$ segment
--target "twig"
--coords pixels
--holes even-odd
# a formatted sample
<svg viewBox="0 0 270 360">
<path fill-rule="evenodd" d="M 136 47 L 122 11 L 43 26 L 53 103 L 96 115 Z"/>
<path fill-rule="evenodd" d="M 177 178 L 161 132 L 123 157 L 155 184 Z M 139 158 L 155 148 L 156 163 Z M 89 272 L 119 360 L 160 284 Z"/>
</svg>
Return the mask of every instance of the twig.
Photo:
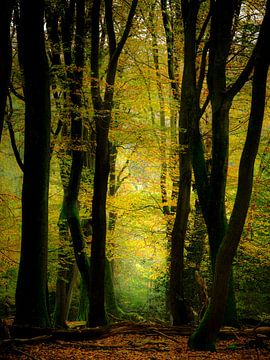
<svg viewBox="0 0 270 360">
<path fill-rule="evenodd" d="M 82 349 L 87 349 L 95 351 L 100 350 L 102 351 L 107 350 L 121 349 L 125 350 L 134 351 L 169 351 L 169 349 L 165 348 L 153 347 L 149 348 L 140 346 L 136 347 L 137 346 L 123 345 L 107 345 L 89 344 L 79 343 L 56 341 L 56 344 L 62 347 L 70 347 Z"/>
<path fill-rule="evenodd" d="M 174 338 L 165 334 L 162 332 L 158 330 L 154 329 L 153 330 L 152 328 L 153 332 L 157 333 L 162 336 L 171 340 L 172 341 L 177 343 L 180 344 L 180 342 Z"/>
<path fill-rule="evenodd" d="M 18 349 L 16 347 L 12 346 L 12 351 L 16 352 L 22 355 L 24 355 L 31 359 L 35 360 L 39 360 L 40 359 L 33 356 L 28 353 Z"/>
</svg>

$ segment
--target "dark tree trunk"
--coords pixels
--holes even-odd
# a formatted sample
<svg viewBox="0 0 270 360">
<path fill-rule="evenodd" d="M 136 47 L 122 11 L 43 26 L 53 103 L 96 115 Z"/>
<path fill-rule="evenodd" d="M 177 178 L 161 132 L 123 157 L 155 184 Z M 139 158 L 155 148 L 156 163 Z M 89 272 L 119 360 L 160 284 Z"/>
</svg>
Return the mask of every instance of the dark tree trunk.
<svg viewBox="0 0 270 360">
<path fill-rule="evenodd" d="M 92 210 L 93 232 L 91 247 L 91 278 L 90 305 L 89 324 L 92 326 L 98 326 L 107 322 L 105 310 L 105 260 L 106 250 L 105 246 L 106 242 L 106 203 L 109 168 L 108 135 L 110 118 L 99 115 L 101 116 L 95 117 L 96 129 L 96 140 L 97 144 L 96 149 L 95 167 L 94 186 L 94 190 Z"/>
<path fill-rule="evenodd" d="M 162 207 L 164 215 L 170 215 L 170 209 L 168 204 L 167 183 L 167 156 L 166 151 L 167 147 L 166 140 L 166 135 L 165 112 L 165 103 L 163 91 L 162 87 L 162 83 L 160 71 L 159 58 L 158 43 L 154 21 L 155 3 L 149 14 L 150 30 L 151 35 L 152 39 L 152 51 L 153 57 L 156 76 L 156 80 L 158 95 L 159 103 L 160 135 L 158 139 L 160 155 L 161 166 L 160 171 L 160 187 Z M 152 121 L 154 124 L 154 114 L 152 117 Z"/>
<path fill-rule="evenodd" d="M 56 282 L 55 299 L 55 304 L 53 318 L 53 326 L 62 328 L 66 326 L 68 307 L 68 302 L 70 266 L 70 255 L 67 251 L 67 248 L 70 241 L 70 236 L 63 203 L 62 206 L 58 222 L 59 236 L 58 259 L 58 269 Z M 61 65 L 61 45 L 59 33 L 60 9 L 58 8 L 54 8 L 52 3 L 47 3 L 45 8 L 46 22 L 48 36 L 50 48 L 51 72 L 51 86 L 53 91 L 53 95 L 56 102 L 56 106 L 60 112 L 61 108 L 59 94 L 56 89 L 56 86 L 59 68 Z M 62 150 L 62 158 L 60 155 L 60 173 L 63 189 L 65 194 L 67 190 L 68 180 L 70 169 L 70 163 L 66 157 L 71 155 Z M 54 134 L 55 138 L 61 130 L 61 134 L 67 136 L 67 126 L 61 126 L 64 124 L 60 119 L 57 128 Z M 51 147 L 51 152 L 54 150 Z"/>
<path fill-rule="evenodd" d="M 72 161 L 68 185 L 65 193 L 64 202 L 64 209 L 71 234 L 76 262 L 82 278 L 85 284 L 89 297 L 90 295 L 90 269 L 89 262 L 85 250 L 85 242 L 80 220 L 78 204 L 78 200 L 83 162 L 83 129 L 82 100 L 83 70 L 84 66 L 85 36 L 85 0 L 76 0 L 76 11 L 75 24 L 76 26 L 75 39 L 74 58 L 75 68 L 73 72 L 68 71 L 70 100 L 72 105 L 70 114 L 71 118 Z M 65 57 L 68 63 L 72 52 L 66 52 Z M 64 20 L 68 21 L 68 17 Z"/>
<path fill-rule="evenodd" d="M 49 326 L 50 322 L 47 305 L 47 259 L 48 237 L 48 198 L 49 176 L 50 130 L 50 103 L 49 80 L 49 71 L 45 49 L 43 19 L 45 3 L 41 0 L 33 2 L 20 1 L 20 16 L 19 37 L 22 41 L 20 48 L 22 52 L 23 68 L 25 91 L 25 135 L 24 158 L 24 172 L 22 198 L 22 231 L 21 254 L 16 293 L 16 311 L 15 324 L 43 327 Z"/>
<path fill-rule="evenodd" d="M 8 90 L 10 79 L 12 63 L 12 52 L 10 34 L 10 29 L 12 13 L 15 0 L 4 0 L 1 2 L 0 21 L 0 51 L 1 55 L 0 60 L 0 142 L 1 138 L 4 120 Z"/>
<path fill-rule="evenodd" d="M 72 295 L 72 288 L 74 281 L 72 281 L 75 271 L 74 267 L 78 268 L 72 263 L 74 258 L 71 252 L 72 250 L 70 246 L 70 237 L 67 220 L 63 209 L 62 207 L 58 223 L 59 233 L 58 263 L 58 268 L 56 284 L 55 303 L 53 322 L 54 326 L 59 327 L 65 327 L 71 299 L 70 298 Z"/>
<path fill-rule="evenodd" d="M 220 245 L 226 232 L 227 226 L 227 222 L 225 206 L 225 193 L 227 176 L 228 158 L 229 134 L 229 113 L 231 106 L 231 99 L 225 97 L 226 85 L 226 64 L 232 39 L 232 26 L 236 8 L 234 0 L 226 1 L 220 0 L 213 7 L 210 41 L 209 60 L 208 85 L 212 110 L 212 163 L 207 208 L 207 225 L 209 238 L 210 250 L 213 272 L 215 266 L 216 256 Z M 237 324 L 237 315 L 234 297 L 233 284 L 231 284 L 230 289 L 231 290 L 228 299 L 230 306 L 228 306 L 226 323 L 232 325 Z"/>
<path fill-rule="evenodd" d="M 55 299 L 55 307 L 54 311 L 53 322 L 54 326 L 59 327 L 64 327 L 66 319 L 66 302 L 68 287 L 67 289 L 68 277 L 68 258 L 66 254 L 66 250 L 65 248 L 69 237 L 68 228 L 67 224 L 66 219 L 63 215 L 63 211 L 62 209 L 58 223 L 59 233 L 59 240 L 60 242 L 58 250 L 58 268 L 56 284 Z"/>
<path fill-rule="evenodd" d="M 192 149 L 191 150 L 193 131 L 193 123 L 196 118 L 197 114 L 196 79 L 195 61 L 196 57 L 196 22 L 199 5 L 198 1 L 194 0 L 189 4 L 182 0 L 182 14 L 184 22 L 184 36 L 185 40 L 184 47 L 184 70 L 182 80 L 181 100 L 180 104 L 179 127 L 180 162 L 179 167 L 180 176 L 178 197 L 175 222 L 173 227 L 171 243 L 171 250 L 170 259 L 171 263 L 170 272 L 170 295 L 171 313 L 173 325 L 179 325 L 187 322 L 191 320 L 190 313 L 184 299 L 184 284 L 183 280 L 184 268 L 184 245 L 190 208 L 190 193 L 191 187 L 192 165 L 191 159 Z"/>
<path fill-rule="evenodd" d="M 161 0 L 162 17 L 166 40 L 167 54 L 167 68 L 170 81 L 172 96 L 172 100 L 170 103 L 170 136 L 169 157 L 169 161 L 166 170 L 172 182 L 171 205 L 169 208 L 167 206 L 163 207 L 163 213 L 168 214 L 168 213 L 172 216 L 167 217 L 166 234 L 168 241 L 167 247 L 168 249 L 168 254 L 170 254 L 171 248 L 171 243 L 170 241 L 172 234 L 173 225 L 175 220 L 174 217 L 176 212 L 176 208 L 179 186 L 179 166 L 178 143 L 177 132 L 180 98 L 179 89 L 177 81 L 177 62 L 175 58 L 176 57 L 175 44 L 174 20 L 178 18 L 178 15 L 169 11 L 169 7 L 173 4 L 165 0 Z M 165 297 L 166 305 L 166 310 L 169 315 L 170 312 L 171 304 L 170 293 L 170 287 L 169 280 L 170 282 L 169 269 L 168 271 L 168 280 L 166 283 Z M 166 202 L 166 192 L 163 193 L 163 189 L 165 182 L 165 166 L 162 167 L 160 180 L 162 197 Z M 168 268 L 170 268 L 170 259 L 168 255 Z"/>
<path fill-rule="evenodd" d="M 94 190 L 92 206 L 93 232 L 91 247 L 90 282 L 90 310 L 88 322 L 90 326 L 97 326 L 106 324 L 107 320 L 105 308 L 105 267 L 106 245 L 106 203 L 108 183 L 109 167 L 109 145 L 108 136 L 113 106 L 114 86 L 118 60 L 130 32 L 133 19 L 138 1 L 134 0 L 132 2 L 126 25 L 120 40 L 117 45 L 113 21 L 112 2 L 109 0 L 105 0 L 105 15 L 109 47 L 109 61 L 107 69 L 106 86 L 103 99 L 102 100 L 99 78 L 99 44 L 100 0 L 93 0 L 91 23 L 92 23 L 91 40 L 91 91 L 94 110 L 94 118 L 96 129 L 96 152 L 95 163 Z"/>
<path fill-rule="evenodd" d="M 171 108 L 170 127 L 170 160 L 168 166 L 168 173 L 172 181 L 172 188 L 171 201 L 172 205 L 170 209 L 171 214 L 175 214 L 179 185 L 178 147 L 177 128 L 178 111 L 180 102 L 180 96 L 179 87 L 177 81 L 178 71 L 175 47 L 176 28 L 177 29 L 181 18 L 180 13 L 173 14 L 175 13 L 170 14 L 168 10 L 172 3 L 169 4 L 167 0 L 161 0 L 162 19 L 166 38 L 167 54 L 167 62 L 168 74 L 170 81 L 172 96 Z M 171 234 L 172 228 L 172 221 L 168 220 L 168 234 Z"/>
<path fill-rule="evenodd" d="M 120 317 L 124 314 L 120 307 L 118 306 L 115 295 L 111 263 L 106 256 L 105 261 L 105 304 L 106 314 L 112 315 Z M 80 296 L 79 313 L 79 317 L 78 315 L 79 320 L 87 320 L 89 312 L 89 301 L 88 297 L 87 288 L 82 280 L 80 287 Z"/>
<path fill-rule="evenodd" d="M 193 165 L 197 189 L 202 210 L 208 230 L 212 267 L 214 273 L 216 258 L 220 245 L 227 230 L 227 222 L 225 204 L 225 192 L 227 175 L 228 155 L 229 133 L 229 113 L 234 96 L 239 92 L 247 80 L 252 69 L 253 63 L 253 57 L 252 55 L 242 72 L 235 82 L 228 89 L 226 82 L 226 71 L 227 61 L 231 45 L 233 32 L 233 20 L 239 10 L 237 2 L 224 0 L 219 0 L 211 3 L 211 25 L 209 47 L 208 84 L 209 94 L 212 110 L 212 145 L 211 174 L 208 181 L 208 173 L 201 139 L 200 138 L 199 126 L 195 124 L 193 152 Z M 237 322 L 237 314 L 234 294 L 233 277 L 231 274 L 228 298 L 228 304 L 224 321 L 226 324 L 235 325 Z"/>
<path fill-rule="evenodd" d="M 111 197 L 115 197 L 120 185 L 119 180 L 121 180 L 116 177 L 116 161 L 118 152 L 117 149 L 116 145 L 114 143 L 110 143 L 110 147 L 109 145 L 110 151 L 110 165 L 109 186 L 109 196 Z M 109 213 L 108 226 L 108 230 L 113 233 L 114 232 L 117 219 L 117 213 L 116 211 L 112 209 Z M 112 247 L 115 244 L 111 244 Z"/>
<path fill-rule="evenodd" d="M 200 318 L 203 311 L 206 305 L 207 295 L 204 291 L 203 284 L 199 284 L 196 280 L 196 272 L 199 272 L 204 255 L 205 252 L 206 238 L 207 233 L 203 216 L 201 212 L 200 205 L 198 199 L 196 199 L 195 202 L 194 221 L 192 229 L 192 233 L 190 243 L 187 249 L 187 267 L 185 270 L 185 279 L 184 277 L 186 295 L 190 302 L 193 308 L 198 314 Z"/>
<path fill-rule="evenodd" d="M 220 245 L 227 231 L 227 221 L 225 203 L 225 193 L 227 176 L 228 158 L 229 134 L 229 113 L 231 106 L 231 101 L 223 100 L 221 104 L 216 103 L 213 99 L 212 106 L 213 113 L 212 118 L 212 164 L 207 207 L 207 225 L 211 259 L 213 273 L 214 273 L 216 258 Z M 227 299 L 226 315 L 224 319 L 225 323 L 232 326 L 237 324 L 237 314 L 234 290 L 233 272 L 230 279 L 229 293 Z"/>
<path fill-rule="evenodd" d="M 83 143 L 82 88 L 83 77 L 85 40 L 85 0 L 71 0 L 64 9 L 54 8 L 53 4 L 47 7 L 48 29 L 49 38 L 51 43 L 51 56 L 52 64 L 57 67 L 61 64 L 60 49 L 63 48 L 64 65 L 66 66 L 64 79 L 67 86 L 64 90 L 65 98 L 70 101 L 70 105 L 66 110 L 71 126 L 71 140 L 69 152 L 71 153 L 71 167 L 67 171 L 67 164 L 63 164 L 60 168 L 64 192 L 64 196 L 59 225 L 61 234 L 61 226 L 68 226 L 70 231 L 76 262 L 87 291 L 89 297 L 90 282 L 89 277 L 89 262 L 85 252 L 85 244 L 84 237 L 80 222 L 78 203 L 78 197 L 79 193 L 84 154 L 82 149 Z M 67 286 L 66 281 L 61 275 L 57 281 L 57 286 L 56 290 L 60 292 L 56 297 L 57 302 L 65 305 L 65 309 L 60 309 L 56 302 L 56 312 L 58 323 L 55 325 L 62 326 L 65 321 L 64 316 L 67 316 L 69 299 L 67 298 L 72 289 Z M 61 23 L 61 31 L 62 47 L 61 46 L 59 32 L 58 34 L 59 23 Z M 67 135 L 66 127 L 62 125 L 62 134 Z M 60 269 L 60 274 L 65 275 L 67 271 Z M 58 102 L 58 95 L 54 90 L 54 96 Z M 63 256 L 60 255 L 59 260 L 65 261 Z M 61 124 L 57 127 L 61 129 Z M 67 233 L 65 238 L 68 239 Z"/>
<path fill-rule="evenodd" d="M 253 77 L 252 96 L 251 108 L 247 135 L 239 166 L 238 187 L 233 209 L 225 236 L 219 248 L 216 260 L 215 269 L 215 273 L 210 304 L 201 323 L 198 328 L 192 335 L 189 340 L 189 346 L 194 349 L 199 350 L 215 350 L 215 345 L 219 331 L 223 322 L 229 287 L 229 281 L 232 267 L 232 263 L 238 247 L 245 222 L 252 191 L 253 180 L 254 164 L 259 145 L 264 114 L 266 91 L 267 76 L 270 62 L 270 53 L 268 45 L 268 41 L 270 34 L 270 1 L 268 0 L 267 3 L 266 13 L 262 24 L 259 37 Z"/>
</svg>

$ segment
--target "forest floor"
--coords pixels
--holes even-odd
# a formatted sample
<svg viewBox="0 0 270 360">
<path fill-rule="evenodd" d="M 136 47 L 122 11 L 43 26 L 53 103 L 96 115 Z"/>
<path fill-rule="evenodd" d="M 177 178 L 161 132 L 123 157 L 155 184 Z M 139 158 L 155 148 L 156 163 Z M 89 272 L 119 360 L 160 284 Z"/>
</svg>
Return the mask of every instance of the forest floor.
<svg viewBox="0 0 270 360">
<path fill-rule="evenodd" d="M 30 359 L 35 360 L 83 360 L 90 359 L 101 360 L 105 359 L 116 360 L 139 360 L 143 359 L 152 360 L 161 359 L 159 360 L 216 359 L 254 359 L 259 360 L 270 359 L 270 337 L 252 332 L 243 333 L 232 330 L 228 330 L 224 332 L 217 344 L 217 351 L 213 353 L 207 352 L 190 351 L 187 344 L 188 340 L 187 334 L 191 330 L 187 328 L 176 329 L 169 327 L 163 327 L 150 325 L 128 324 L 124 324 L 108 329 L 97 336 L 89 333 L 87 329 L 83 330 L 74 330 L 66 336 L 67 332 L 59 332 L 57 336 L 41 336 L 30 339 L 15 339 L 10 342 L 6 341 L 6 346 L 0 348 L 0 359 L 7 360 L 13 360 L 15 359 L 26 360 Z"/>
</svg>

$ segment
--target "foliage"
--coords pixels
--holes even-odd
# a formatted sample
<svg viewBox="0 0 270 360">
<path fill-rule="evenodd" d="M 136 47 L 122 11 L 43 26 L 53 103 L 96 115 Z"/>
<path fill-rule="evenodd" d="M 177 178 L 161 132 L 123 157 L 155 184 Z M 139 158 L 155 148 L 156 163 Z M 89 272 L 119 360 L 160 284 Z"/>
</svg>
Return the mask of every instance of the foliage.
<svg viewBox="0 0 270 360">
<path fill-rule="evenodd" d="M 107 223 L 112 212 L 116 219 L 114 230 L 107 232 L 107 255 L 113 264 L 113 276 L 118 304 L 125 312 L 135 312 L 147 319 L 169 320 L 166 299 L 168 288 L 168 257 L 170 245 L 168 234 L 168 224 L 173 217 L 164 217 L 160 186 L 160 173 L 162 164 L 167 163 L 166 186 L 169 207 L 175 206 L 175 199 L 171 199 L 174 177 L 172 173 L 178 165 L 178 156 L 171 156 L 178 147 L 173 138 L 172 114 L 177 110 L 171 88 L 172 80 L 168 78 L 166 38 L 163 27 L 161 10 L 156 6 L 153 20 L 159 49 L 159 75 L 164 103 L 161 109 L 157 76 L 153 56 L 153 45 L 150 33 L 150 3 L 140 3 L 130 36 L 120 57 L 117 70 L 109 135 L 110 142 L 116 146 L 117 152 L 115 176 L 119 186 L 115 195 L 107 197 Z M 236 277 L 236 292 L 240 318 L 268 318 L 270 313 L 268 280 L 270 275 L 269 250 L 269 203 L 270 199 L 269 182 L 269 102 L 267 104 L 263 135 L 255 168 L 255 182 L 253 195 L 240 247 L 234 266 Z M 73 106 L 67 94 L 70 81 L 67 77 L 67 70 L 73 70 L 61 64 L 51 67 L 52 85 L 51 93 L 52 105 L 52 151 L 50 163 L 48 285 L 50 296 L 54 298 L 58 270 L 62 268 L 58 261 L 58 254 L 67 254 L 67 265 L 75 262 L 71 242 L 60 244 L 58 223 L 64 194 L 63 183 L 69 179 L 71 155 L 74 145 L 70 139 L 70 123 L 69 114 Z M 5 123 L 0 148 L 0 229 L 1 235 L 0 258 L 0 289 L 1 317 L 13 310 L 16 280 L 20 252 L 21 200 L 22 173 L 15 161 L 10 142 L 7 123 Z M 226 187 L 226 209 L 228 218 L 231 213 L 236 192 L 238 168 L 245 137 L 251 97 L 251 84 L 249 81 L 234 99 L 230 113 L 230 129 L 229 163 Z M 252 4 L 244 3 L 248 14 L 239 20 L 240 31 L 235 35 L 227 71 L 228 87 L 236 79 L 251 51 L 258 29 L 258 13 L 264 7 L 259 4 L 254 16 Z M 11 120 L 19 153 L 23 156 L 24 128 L 22 119 L 24 110 L 23 96 L 24 92 L 17 49 L 17 38 L 13 37 L 13 66 L 10 93 L 13 111 Z M 88 32 L 86 40 L 86 59 L 84 68 L 82 117 L 84 130 L 87 134 L 82 146 L 84 154 L 90 153 L 93 161 L 96 130 L 93 119 L 94 111 L 91 97 L 90 48 Z M 205 224 L 201 223 L 197 230 L 193 225 L 197 216 L 194 204 L 197 195 L 193 190 L 191 196 L 191 210 L 187 238 L 185 244 L 185 271 L 194 270 L 197 265 L 208 285 L 213 280 L 209 264 L 207 244 L 203 250 L 203 256 L 198 265 L 189 257 L 193 237 L 196 232 L 205 232 Z M 93 167 L 84 165 L 83 169 L 79 197 L 81 223 L 92 218 L 93 178 Z M 101 26 L 100 73 L 99 85 L 103 96 L 106 86 L 108 51 L 108 37 L 105 30 L 103 13 Z M 211 139 L 211 112 L 208 107 L 201 120 L 201 128 L 207 159 L 210 159 Z M 178 18 L 176 39 L 177 59 L 177 81 L 180 86 L 183 69 L 183 30 Z M 114 6 L 114 22 L 118 39 L 125 23 L 128 3 L 115 1 Z M 201 306 L 198 296 L 198 289 L 193 279 L 188 290 L 189 298 L 195 293 L 194 298 L 188 299 L 197 313 Z M 71 310 L 75 320 L 80 294 L 79 279 L 74 288 Z M 197 26 L 202 26 L 209 6 L 203 1 Z M 91 234 L 87 234 L 85 253 L 90 256 Z M 59 136 L 55 133 L 59 120 L 66 132 Z M 202 92 L 203 101 L 207 97 L 208 91 L 204 80 Z M 165 127 L 160 125 L 160 111 L 165 113 Z M 166 142 L 165 157 L 161 150 L 164 137 Z M 207 34 L 199 50 L 200 61 Z M 175 7 L 171 7 L 170 14 L 174 16 Z M 51 46 L 46 38 L 48 53 Z M 53 314 L 54 303 L 50 307 Z"/>
</svg>

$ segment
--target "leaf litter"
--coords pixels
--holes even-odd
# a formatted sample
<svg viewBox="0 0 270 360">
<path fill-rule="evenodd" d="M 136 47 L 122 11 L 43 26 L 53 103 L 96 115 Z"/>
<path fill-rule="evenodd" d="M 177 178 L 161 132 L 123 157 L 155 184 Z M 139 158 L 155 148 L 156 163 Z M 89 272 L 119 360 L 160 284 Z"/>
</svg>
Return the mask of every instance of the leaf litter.
<svg viewBox="0 0 270 360">
<path fill-rule="evenodd" d="M 143 324 L 131 324 L 126 323 L 117 325 L 97 334 L 88 333 L 89 329 L 82 330 L 75 333 L 67 331 L 60 332 L 48 338 L 36 337 L 37 343 L 31 339 L 13 340 L 7 341 L 5 347 L 0 346 L 0 360 L 26 360 L 30 359 L 35 360 L 104 360 L 172 360 L 227 359 L 252 360 L 250 359 L 263 360 L 270 359 L 270 340 L 269 336 L 257 334 L 253 331 L 245 332 L 230 329 L 224 332 L 222 338 L 217 342 L 217 352 L 191 351 L 188 347 L 188 333 L 192 332 L 192 328 L 161 327 Z M 86 335 L 91 338 L 85 338 Z M 76 339 L 73 335 L 77 335 Z"/>
<path fill-rule="evenodd" d="M 122 333 L 120 334 L 114 334 L 104 338 L 100 339 L 77 341 L 56 340 L 53 342 L 43 342 L 35 344 L 28 344 L 12 345 L 0 354 L 0 359 L 7 360 L 13 360 L 17 359 L 24 360 L 84 360 L 88 359 L 101 360 L 107 359 L 112 360 L 171 360 L 222 359 L 234 360 L 235 359 L 243 360 L 247 359 L 262 360 L 270 359 L 270 339 L 268 338 L 259 341 L 242 336 L 238 336 L 233 339 L 220 340 L 217 345 L 217 351 L 213 353 L 209 352 L 192 351 L 187 348 L 188 336 L 168 336 L 160 333 L 151 336 L 139 334 Z"/>
</svg>

